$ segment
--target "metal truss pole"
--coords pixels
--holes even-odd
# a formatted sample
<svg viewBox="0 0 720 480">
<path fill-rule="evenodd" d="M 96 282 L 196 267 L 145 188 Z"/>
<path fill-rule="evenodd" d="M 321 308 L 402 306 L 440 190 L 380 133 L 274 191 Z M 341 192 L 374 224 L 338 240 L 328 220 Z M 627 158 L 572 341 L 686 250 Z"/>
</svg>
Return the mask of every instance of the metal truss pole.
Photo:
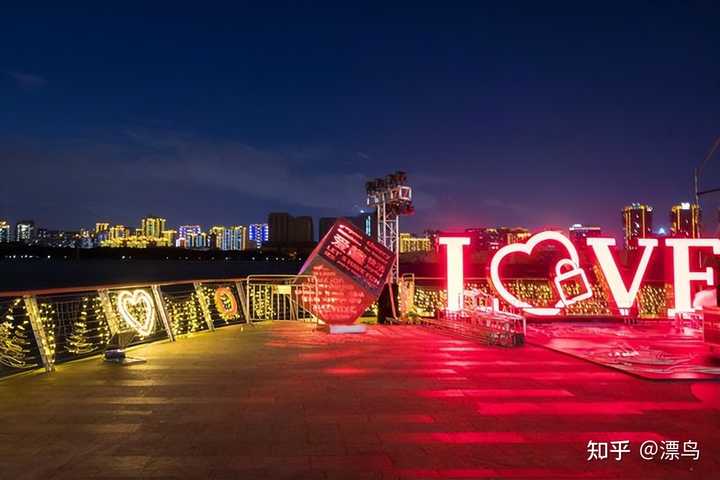
<svg viewBox="0 0 720 480">
<path fill-rule="evenodd" d="M 121 329 L 119 320 L 114 309 L 113 309 L 111 301 L 109 297 L 109 291 L 106 289 L 99 289 L 98 293 L 103 311 L 105 315 L 111 335 L 113 336 L 119 333 Z"/>
<path fill-rule="evenodd" d="M 169 340 L 174 342 L 176 339 L 171 327 L 167 313 L 166 307 L 162 297 L 160 289 L 158 285 L 152 285 L 151 287 L 160 317 L 163 323 L 168 336 Z"/>
<path fill-rule="evenodd" d="M 243 287 L 241 281 L 236 281 L 235 286 L 241 303 L 241 307 L 243 311 L 245 318 L 246 322 L 245 323 L 249 325 L 254 326 L 250 319 L 249 300 Z"/>
</svg>

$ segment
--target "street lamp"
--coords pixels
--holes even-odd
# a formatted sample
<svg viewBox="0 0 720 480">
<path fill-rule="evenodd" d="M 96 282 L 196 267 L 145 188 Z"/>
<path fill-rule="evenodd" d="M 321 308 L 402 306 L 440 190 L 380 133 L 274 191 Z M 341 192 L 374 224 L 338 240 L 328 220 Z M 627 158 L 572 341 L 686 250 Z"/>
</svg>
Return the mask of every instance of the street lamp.
<svg viewBox="0 0 720 480">
<path fill-rule="evenodd" d="M 704 159 L 700 166 L 694 170 L 694 188 L 695 204 L 699 205 L 700 196 L 707 194 L 716 192 L 720 191 L 720 188 L 715 188 L 702 191 L 699 190 L 699 182 L 702 171 L 708 162 L 720 146 L 720 137 L 718 137 Z"/>
</svg>

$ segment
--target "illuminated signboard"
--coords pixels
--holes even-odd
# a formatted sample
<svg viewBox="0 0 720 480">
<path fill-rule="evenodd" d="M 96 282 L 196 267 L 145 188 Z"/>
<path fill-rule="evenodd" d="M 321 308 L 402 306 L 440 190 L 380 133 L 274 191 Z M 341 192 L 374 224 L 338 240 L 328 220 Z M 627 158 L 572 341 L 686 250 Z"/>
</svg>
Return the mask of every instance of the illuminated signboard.
<svg viewBox="0 0 720 480">
<path fill-rule="evenodd" d="M 499 296 L 510 305 L 533 315 L 549 316 L 561 314 L 564 308 L 577 302 L 591 298 L 593 294 L 586 272 L 580 266 L 579 256 L 574 244 L 560 232 L 546 231 L 533 236 L 525 243 L 516 243 L 505 246 L 496 252 L 490 261 L 490 283 Z M 519 254 L 532 257 L 546 241 L 561 245 L 561 258 L 554 264 L 552 283 L 559 299 L 553 306 L 533 305 L 530 299 L 520 299 L 509 290 L 502 275 L 503 265 L 509 256 Z M 662 240 L 662 248 L 672 258 L 671 295 L 668 316 L 694 311 L 692 293 L 698 289 L 693 287 L 715 286 L 715 271 L 710 267 L 697 271 L 692 265 L 690 251 L 703 250 L 714 255 L 720 255 L 720 239 L 671 238 Z M 592 237 L 583 239 L 592 252 L 597 266 L 602 274 L 608 295 L 615 303 L 620 315 L 628 315 L 636 300 L 653 254 L 661 246 L 659 239 L 638 239 L 638 247 L 643 250 L 638 264 L 630 275 L 622 275 L 611 249 L 616 244 L 613 238 Z M 460 309 L 463 292 L 463 246 L 470 243 L 469 237 L 439 237 L 439 244 L 447 246 L 448 310 Z M 573 288 L 566 287 L 573 282 Z"/>
<path fill-rule="evenodd" d="M 214 293 L 214 303 L 217 311 L 222 319 L 227 320 L 236 318 L 238 314 L 238 308 L 236 299 L 229 287 L 218 287 Z"/>
<path fill-rule="evenodd" d="M 326 323 L 333 324 L 351 324 L 379 297 L 388 276 L 393 260 L 393 253 L 366 235 L 347 220 L 338 219 L 310 256 L 301 269 L 300 274 L 310 276 L 313 280 L 302 280 L 304 288 L 300 289 L 300 300 L 304 307 Z"/>
</svg>

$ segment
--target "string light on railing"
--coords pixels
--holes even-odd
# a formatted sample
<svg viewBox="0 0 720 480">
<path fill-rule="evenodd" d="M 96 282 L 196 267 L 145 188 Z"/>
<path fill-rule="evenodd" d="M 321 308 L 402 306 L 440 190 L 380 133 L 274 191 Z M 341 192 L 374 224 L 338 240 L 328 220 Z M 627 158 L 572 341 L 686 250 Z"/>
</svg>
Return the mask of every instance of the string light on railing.
<svg viewBox="0 0 720 480">
<path fill-rule="evenodd" d="M 32 368 L 38 366 L 36 360 L 32 354 L 32 333 L 24 302 L 18 298 L 11 302 L 9 306 L 3 313 L 0 325 L 0 364 L 13 368 L 21 369 Z"/>
<path fill-rule="evenodd" d="M 54 363 L 56 347 L 55 335 L 56 327 L 55 320 L 57 312 L 52 304 L 46 303 L 40 304 L 38 309 L 41 323 L 45 331 L 45 335 L 48 345 L 48 351 L 47 353 L 50 358 L 50 363 Z"/>
<path fill-rule="evenodd" d="M 84 296 L 81 300 L 79 318 L 71 325 L 71 333 L 68 337 L 66 343 L 66 350 L 73 354 L 80 355 L 89 353 L 97 349 L 90 337 L 90 329 L 88 325 L 88 298 Z"/>
<path fill-rule="evenodd" d="M 171 329 L 174 335 L 190 334 L 202 330 L 207 327 L 205 323 L 200 316 L 198 298 L 195 292 L 194 292 L 184 299 L 173 299 L 167 296 L 164 297 L 165 304 L 169 312 Z"/>
<path fill-rule="evenodd" d="M 554 304 L 557 300 L 555 292 L 549 281 L 544 279 L 516 279 L 507 281 L 506 286 L 511 293 L 521 299 L 536 306 L 545 306 Z M 665 317 L 666 308 L 667 286 L 661 286 L 649 284 L 641 287 L 637 299 L 640 317 Z M 593 293 L 591 298 L 577 302 L 564 310 L 567 315 L 599 316 L 612 315 L 606 291 L 600 283 L 591 286 Z M 414 307 L 421 316 L 435 316 L 437 311 L 445 308 L 446 302 L 446 293 L 444 289 L 415 284 Z M 464 285 L 467 290 L 475 288 L 486 294 L 493 295 L 493 291 L 486 282 L 473 283 L 469 282 Z M 579 286 L 570 284 L 568 293 L 576 295 L 579 291 Z M 500 301 L 501 308 L 505 309 L 509 307 L 505 302 Z"/>
</svg>

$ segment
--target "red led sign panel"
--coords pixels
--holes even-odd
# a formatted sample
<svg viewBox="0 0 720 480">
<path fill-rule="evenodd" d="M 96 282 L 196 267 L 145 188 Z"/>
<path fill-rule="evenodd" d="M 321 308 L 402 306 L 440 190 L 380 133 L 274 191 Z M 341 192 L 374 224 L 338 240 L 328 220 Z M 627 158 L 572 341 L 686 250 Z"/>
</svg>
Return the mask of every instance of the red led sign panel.
<svg viewBox="0 0 720 480">
<path fill-rule="evenodd" d="M 358 318 L 375 299 L 341 273 L 326 263 L 320 258 L 316 257 L 303 274 L 311 275 L 316 283 L 306 281 L 300 295 L 300 303 L 308 310 L 327 324 L 351 324 Z"/>
<path fill-rule="evenodd" d="M 311 276 L 313 280 L 305 279 L 301 280 L 304 286 L 300 300 L 304 307 L 326 323 L 333 324 L 351 324 L 379 297 L 393 263 L 393 253 L 380 244 L 364 234 L 347 220 L 338 219 L 328 233 L 320 242 L 303 266 L 299 274 Z"/>
<path fill-rule="evenodd" d="M 379 296 L 391 267 L 393 258 L 393 253 L 383 246 L 366 235 L 349 222 L 342 219 L 338 219 L 319 246 L 318 254 L 336 267 L 365 289 L 375 295 Z"/>
</svg>

